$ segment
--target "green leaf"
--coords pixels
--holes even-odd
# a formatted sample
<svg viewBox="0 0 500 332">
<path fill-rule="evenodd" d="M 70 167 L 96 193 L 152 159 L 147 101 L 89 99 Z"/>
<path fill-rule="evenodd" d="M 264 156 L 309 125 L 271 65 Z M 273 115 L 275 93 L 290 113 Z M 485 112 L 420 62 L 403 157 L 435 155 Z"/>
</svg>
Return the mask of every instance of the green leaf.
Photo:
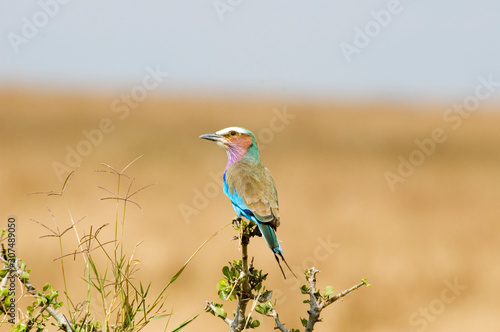
<svg viewBox="0 0 500 332">
<path fill-rule="evenodd" d="M 271 299 L 273 292 L 272 290 L 268 290 L 266 291 L 261 295 L 264 300 L 265 301 L 269 301 Z"/>
<path fill-rule="evenodd" d="M 222 271 L 224 275 L 228 280 L 232 279 L 232 274 L 231 276 L 230 270 L 228 266 L 224 266 L 222 270 Z"/>
<path fill-rule="evenodd" d="M 259 320 L 252 320 L 254 321 L 250 322 L 249 327 L 252 328 L 256 328 L 260 326 L 260 324 Z"/>
<path fill-rule="evenodd" d="M 222 291 L 222 290 L 218 292 L 219 298 L 224 301 L 227 301 L 228 299 L 228 293 L 226 291 Z"/>
<path fill-rule="evenodd" d="M 199 314 L 190 319 L 184 322 L 178 327 L 171 332 L 177 332 L 181 330 L 195 319 L 199 316 Z"/>
<path fill-rule="evenodd" d="M 304 318 L 300 318 L 301 320 L 302 325 L 305 327 L 307 326 L 308 320 Z"/>
<path fill-rule="evenodd" d="M 363 278 L 361 281 L 368 287 L 371 287 L 372 285 L 368 283 L 367 282 L 367 278 Z"/>
<path fill-rule="evenodd" d="M 21 280 L 26 281 L 24 280 L 29 280 L 29 273 L 27 272 L 23 272 L 20 277 Z"/>
<path fill-rule="evenodd" d="M 218 317 L 222 317 L 224 320 L 227 316 L 227 312 L 224 309 L 220 307 L 216 307 L 214 310 L 215 313 Z"/>
<path fill-rule="evenodd" d="M 255 311 L 261 314 L 265 314 L 266 313 L 266 309 L 265 305 L 260 304 L 255 307 Z"/>
<path fill-rule="evenodd" d="M 328 286 L 325 288 L 324 297 L 328 297 L 329 296 L 334 292 L 334 288 L 332 286 Z"/>
<path fill-rule="evenodd" d="M 151 321 L 159 319 L 173 315 L 171 313 L 169 314 L 160 315 L 150 318 L 149 321 Z"/>
<path fill-rule="evenodd" d="M 218 294 L 221 299 L 225 301 L 228 300 L 228 296 L 230 291 L 231 291 L 231 287 L 227 282 L 225 279 L 220 279 L 216 287 L 218 291 Z M 231 295 L 231 299 L 233 296 L 234 295 Z"/>
<path fill-rule="evenodd" d="M 187 266 L 187 262 L 171 279 L 167 285 L 166 287 L 167 287 L 171 284 L 175 282 L 177 279 L 182 273 L 186 267 Z"/>
<path fill-rule="evenodd" d="M 4 300 L 4 304 L 7 309 L 10 305 L 10 301 L 11 297 L 6 297 Z"/>
<path fill-rule="evenodd" d="M 300 289 L 302 294 L 308 294 L 309 289 L 310 288 L 305 285 L 302 285 Z"/>
<path fill-rule="evenodd" d="M 269 300 L 268 302 L 259 304 L 255 307 L 255 311 L 261 314 L 265 315 L 270 312 L 271 308 L 272 310 L 273 305 Z"/>
<path fill-rule="evenodd" d="M 229 288 L 230 290 L 230 287 L 226 280 L 224 279 L 220 279 L 216 287 L 218 291 L 223 290 L 227 290 Z"/>
</svg>

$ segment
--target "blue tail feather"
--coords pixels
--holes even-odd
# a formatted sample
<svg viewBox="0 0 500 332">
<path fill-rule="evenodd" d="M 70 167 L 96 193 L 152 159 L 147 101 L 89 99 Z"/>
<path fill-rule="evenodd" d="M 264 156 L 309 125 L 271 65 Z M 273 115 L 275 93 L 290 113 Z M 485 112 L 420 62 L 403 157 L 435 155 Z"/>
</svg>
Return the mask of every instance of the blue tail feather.
<svg viewBox="0 0 500 332">
<path fill-rule="evenodd" d="M 271 249 L 274 253 L 282 254 L 282 250 L 280 246 L 279 241 L 273 228 L 269 225 L 258 222 L 257 221 L 257 225 L 266 242 Z"/>
<path fill-rule="evenodd" d="M 274 230 L 270 225 L 257 222 L 257 225 L 263 236 L 266 242 L 273 252 L 276 260 L 285 279 L 286 277 L 284 272 L 281 266 L 278 256 L 282 258 L 281 259 L 296 278 L 298 277 L 295 274 L 291 269 L 284 258 L 282 250 L 278 239 Z"/>
</svg>

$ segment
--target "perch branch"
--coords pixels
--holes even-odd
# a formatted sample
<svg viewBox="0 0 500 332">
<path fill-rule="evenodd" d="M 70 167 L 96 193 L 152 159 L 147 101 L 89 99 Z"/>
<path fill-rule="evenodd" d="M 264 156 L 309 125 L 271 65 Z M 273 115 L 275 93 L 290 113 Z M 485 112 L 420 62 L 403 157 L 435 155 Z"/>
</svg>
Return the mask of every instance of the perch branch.
<svg viewBox="0 0 500 332">
<path fill-rule="evenodd" d="M 242 270 L 241 274 L 242 284 L 242 290 L 241 294 L 238 294 L 238 302 L 235 317 L 233 321 L 230 326 L 230 330 L 234 332 L 238 332 L 244 330 L 246 323 L 245 314 L 247 305 L 250 298 L 252 294 L 249 279 L 248 252 L 248 246 L 250 238 L 246 233 L 244 229 L 241 235 L 242 264 Z"/>
</svg>

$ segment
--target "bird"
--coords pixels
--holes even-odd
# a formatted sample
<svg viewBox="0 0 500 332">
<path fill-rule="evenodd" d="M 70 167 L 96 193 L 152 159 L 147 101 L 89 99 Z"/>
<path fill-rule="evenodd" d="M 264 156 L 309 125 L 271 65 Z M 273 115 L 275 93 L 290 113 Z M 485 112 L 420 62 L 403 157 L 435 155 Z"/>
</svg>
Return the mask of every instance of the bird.
<svg viewBox="0 0 500 332">
<path fill-rule="evenodd" d="M 228 127 L 212 133 L 202 134 L 199 138 L 213 141 L 227 152 L 228 161 L 223 174 L 223 191 L 230 200 L 235 211 L 239 218 L 243 217 L 256 223 L 267 244 L 272 251 L 282 273 L 285 279 L 287 278 L 280 263 L 279 257 L 297 279 L 295 274 L 291 269 L 283 256 L 283 252 L 276 234 L 276 230 L 280 224 L 280 219 L 277 190 L 271 172 L 262 165 L 256 140 L 253 132 L 241 127 Z"/>
</svg>

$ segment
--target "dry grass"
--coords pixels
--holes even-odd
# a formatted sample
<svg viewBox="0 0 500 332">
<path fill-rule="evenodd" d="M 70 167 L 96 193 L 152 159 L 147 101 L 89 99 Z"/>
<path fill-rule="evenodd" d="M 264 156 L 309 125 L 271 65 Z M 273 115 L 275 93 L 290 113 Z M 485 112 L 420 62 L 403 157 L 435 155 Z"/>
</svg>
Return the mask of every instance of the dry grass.
<svg viewBox="0 0 500 332">
<path fill-rule="evenodd" d="M 93 171 L 103 162 L 121 168 L 140 155 L 145 154 L 130 170 L 139 187 L 154 182 L 159 183 L 134 197 L 144 209 L 130 207 L 127 228 L 128 251 L 144 239 L 135 255 L 145 264 L 138 276 L 146 283 L 152 279 L 158 291 L 200 244 L 212 233 L 230 221 L 235 213 L 210 174 L 223 170 L 226 156 L 216 146 L 198 139 L 198 135 L 232 125 L 243 126 L 256 132 L 270 126 L 274 108 L 286 107 L 296 117 L 266 145 L 262 154 L 263 163 L 273 172 L 279 191 L 282 222 L 278 235 L 289 264 L 302 269 L 313 263 L 320 269 L 319 286 L 333 285 L 337 291 L 351 286 L 366 276 L 373 287 L 360 290 L 325 311 L 324 322 L 317 326 L 317 331 L 419 331 L 422 325 L 412 326 L 409 317 L 424 307 L 437 314 L 425 331 L 500 330 L 498 294 L 500 213 L 497 202 L 500 195 L 500 115 L 483 111 L 472 114 L 455 132 L 441 117 L 446 105 L 419 108 L 414 105 L 297 103 L 249 98 L 245 100 L 221 100 L 214 98 L 148 98 L 122 120 L 109 109 L 114 97 L 77 97 L 6 91 L 0 94 L 2 160 L 0 168 L 2 219 L 14 213 L 19 218 L 18 253 L 32 269 L 32 283 L 39 286 L 49 281 L 55 288 L 63 288 L 60 267 L 52 259 L 59 256 L 57 244 L 49 239 L 38 239 L 45 231 L 29 219 L 35 219 L 47 224 L 52 221 L 45 205 L 49 206 L 63 228 L 69 224 L 68 208 L 76 219 L 86 216 L 82 224 L 98 226 L 114 219 L 113 202 L 99 201 L 102 194 L 96 186 L 113 187 L 107 177 Z M 203 309 L 205 300 L 217 300 L 216 283 L 221 276 L 220 268 L 229 260 L 238 257 L 236 241 L 231 242 L 232 230 L 226 229 L 201 252 L 171 289 L 167 303 L 174 306 L 173 326 Z M 299 316 L 304 317 L 306 306 L 292 281 L 283 281 L 273 257 L 261 238 L 251 243 L 250 250 L 257 265 L 270 273 L 268 286 L 281 292 L 281 300 L 277 307 L 281 320 L 288 328 L 300 326 Z M 24 196 L 27 192 L 57 190 L 62 186 L 52 167 L 54 160 L 64 164 L 67 146 L 74 148 L 84 137 L 81 131 L 96 128 L 104 117 L 109 117 L 115 127 L 83 160 L 64 197 Z M 413 140 L 427 138 L 435 127 L 442 127 L 449 137 L 409 178 L 392 192 L 384 179 L 384 172 L 397 170 L 399 154 L 407 157 L 416 147 Z M 180 204 L 192 205 L 194 190 L 216 190 L 205 207 L 187 223 L 179 211 Z M 225 331 L 224 323 L 204 313 L 186 331 Z M 457 298 L 440 308 L 439 300 L 446 285 L 443 280 L 456 280 L 467 287 Z M 71 282 L 80 286 L 81 262 L 75 261 L 65 267 L 75 276 Z M 329 254 L 320 250 L 320 242 L 329 240 L 336 244 Z M 74 249 L 76 241 L 67 236 L 64 240 L 69 252 Z M 271 330 L 271 319 L 263 320 L 264 330 Z"/>
</svg>

